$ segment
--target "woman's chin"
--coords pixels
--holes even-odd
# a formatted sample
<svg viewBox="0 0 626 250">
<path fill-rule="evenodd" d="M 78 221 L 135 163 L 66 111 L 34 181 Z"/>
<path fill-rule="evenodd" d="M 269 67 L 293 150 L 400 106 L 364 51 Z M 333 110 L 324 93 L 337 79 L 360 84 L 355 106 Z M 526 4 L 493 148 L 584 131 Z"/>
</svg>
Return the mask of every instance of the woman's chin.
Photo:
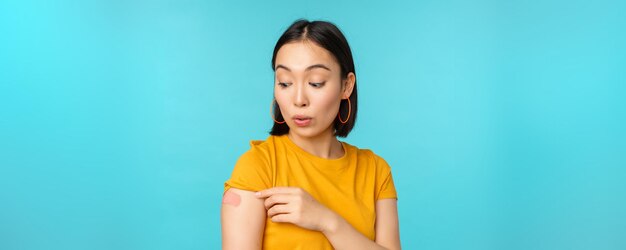
<svg viewBox="0 0 626 250">
<path fill-rule="evenodd" d="M 305 138 L 309 138 L 316 137 L 324 133 L 326 131 L 323 131 L 315 127 L 308 126 L 306 127 L 300 127 L 296 126 L 294 127 L 290 127 L 290 132 L 299 137 Z"/>
</svg>

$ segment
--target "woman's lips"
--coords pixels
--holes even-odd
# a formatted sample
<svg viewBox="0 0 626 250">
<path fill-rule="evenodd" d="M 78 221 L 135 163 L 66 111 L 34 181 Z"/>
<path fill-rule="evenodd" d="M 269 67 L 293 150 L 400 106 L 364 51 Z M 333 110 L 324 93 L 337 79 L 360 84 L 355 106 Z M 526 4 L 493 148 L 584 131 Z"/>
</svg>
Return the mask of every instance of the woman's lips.
<svg viewBox="0 0 626 250">
<path fill-rule="evenodd" d="M 311 121 L 312 118 L 293 118 L 294 122 L 297 126 L 304 127 L 309 125 Z"/>
</svg>

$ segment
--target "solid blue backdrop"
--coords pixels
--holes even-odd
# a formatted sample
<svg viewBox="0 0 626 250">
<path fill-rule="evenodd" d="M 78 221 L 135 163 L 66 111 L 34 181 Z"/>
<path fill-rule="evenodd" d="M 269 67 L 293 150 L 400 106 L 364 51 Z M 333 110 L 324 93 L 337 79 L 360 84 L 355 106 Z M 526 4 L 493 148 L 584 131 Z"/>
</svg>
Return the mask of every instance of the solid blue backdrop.
<svg viewBox="0 0 626 250">
<path fill-rule="evenodd" d="M 272 123 L 269 113 L 273 80 L 270 62 L 274 44 L 282 32 L 297 18 L 334 21 L 347 36 L 355 58 L 359 97 L 359 115 L 354 131 L 345 141 L 362 148 L 369 148 L 390 162 L 397 186 L 402 246 L 406 249 L 626 249 L 626 113 L 626 5 L 624 1 L 410 1 L 398 2 L 324 1 L 304 2 L 282 1 L 8 1 L 0 2 L 0 249 L 218 249 L 220 245 L 220 209 L 223 186 L 238 156 L 249 148 L 249 140 L 266 138 Z"/>
</svg>

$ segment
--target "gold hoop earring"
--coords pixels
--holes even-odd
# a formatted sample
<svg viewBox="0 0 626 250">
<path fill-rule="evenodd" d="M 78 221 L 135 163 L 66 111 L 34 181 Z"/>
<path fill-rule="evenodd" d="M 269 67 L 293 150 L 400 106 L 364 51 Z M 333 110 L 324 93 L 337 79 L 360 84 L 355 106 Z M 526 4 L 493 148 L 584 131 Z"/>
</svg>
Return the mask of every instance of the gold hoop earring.
<svg viewBox="0 0 626 250">
<path fill-rule="evenodd" d="M 339 120 L 342 124 L 346 124 L 348 121 L 350 117 L 351 109 L 351 103 L 349 98 L 347 98 L 348 102 L 349 110 L 348 115 L 345 121 L 342 120 L 340 116 L 340 112 L 338 112 L 338 116 Z"/>
<path fill-rule="evenodd" d="M 277 121 L 274 116 L 274 112 L 273 110 L 275 99 L 272 99 L 270 110 L 270 115 L 274 121 L 275 122 L 279 124 L 284 124 L 286 121 L 283 120 L 282 122 Z"/>
</svg>

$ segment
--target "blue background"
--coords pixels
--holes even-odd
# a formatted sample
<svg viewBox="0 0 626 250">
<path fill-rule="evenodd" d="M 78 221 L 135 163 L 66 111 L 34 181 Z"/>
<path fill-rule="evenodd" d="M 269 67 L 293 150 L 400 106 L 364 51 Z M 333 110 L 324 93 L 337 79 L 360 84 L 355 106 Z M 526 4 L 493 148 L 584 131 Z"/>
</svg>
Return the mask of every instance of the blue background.
<svg viewBox="0 0 626 250">
<path fill-rule="evenodd" d="M 249 139 L 265 139 L 272 123 L 269 113 L 273 80 L 270 62 L 274 44 L 286 27 L 299 17 L 334 21 L 346 33 L 355 57 L 360 99 L 358 123 L 346 141 L 362 148 L 370 148 L 391 164 L 399 196 L 401 238 L 404 249 L 626 249 L 626 14 L 626 1 L 429 1 L 393 2 L 329 1 L 301 2 L 285 1 L 8 1 L 0 2 L 0 249 L 218 249 L 220 245 L 219 211 L 224 184 L 238 156 L 249 148 Z"/>
</svg>

